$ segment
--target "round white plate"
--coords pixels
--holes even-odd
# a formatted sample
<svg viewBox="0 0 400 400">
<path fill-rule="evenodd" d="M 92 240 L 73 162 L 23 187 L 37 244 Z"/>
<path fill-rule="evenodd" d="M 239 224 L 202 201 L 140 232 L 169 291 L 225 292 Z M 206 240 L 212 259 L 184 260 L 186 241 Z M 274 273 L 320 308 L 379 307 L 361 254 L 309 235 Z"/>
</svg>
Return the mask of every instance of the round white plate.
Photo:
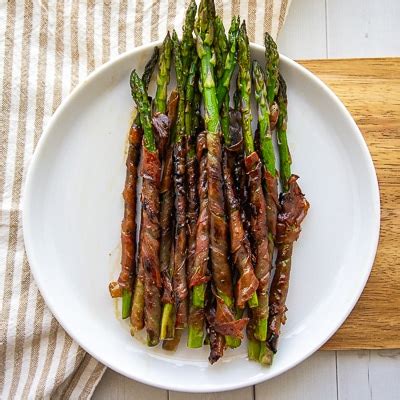
<svg viewBox="0 0 400 400">
<path fill-rule="evenodd" d="M 181 391 L 204 392 L 222 391 L 254 384 L 273 377 L 296 365 L 317 350 L 340 326 L 353 308 L 368 278 L 375 255 L 379 232 L 379 193 L 375 171 L 366 145 L 353 119 L 337 97 L 319 80 L 305 69 L 286 57 L 281 56 L 281 68 L 288 85 L 289 111 L 288 137 L 293 159 L 293 171 L 301 177 L 299 182 L 311 205 L 300 239 L 295 245 L 288 301 L 287 324 L 283 328 L 278 351 L 272 367 L 268 368 L 247 360 L 245 345 L 234 351 L 229 350 L 215 366 L 207 363 L 208 349 L 188 350 L 183 342 L 175 355 L 158 348 L 148 348 L 130 336 L 128 324 L 116 318 L 116 307 L 108 292 L 108 282 L 116 276 L 119 267 L 120 225 L 123 213 L 122 192 L 125 176 L 125 154 L 128 130 L 133 108 L 129 85 L 130 70 L 134 67 L 141 72 L 153 49 L 152 44 L 131 51 L 108 63 L 89 76 L 57 110 L 42 136 L 30 166 L 25 189 L 23 221 L 26 249 L 33 274 L 46 303 L 66 331 L 88 352 L 107 366 L 129 377 L 154 386 Z M 263 63 L 264 52 L 263 47 L 252 45 L 252 56 Z"/>
</svg>

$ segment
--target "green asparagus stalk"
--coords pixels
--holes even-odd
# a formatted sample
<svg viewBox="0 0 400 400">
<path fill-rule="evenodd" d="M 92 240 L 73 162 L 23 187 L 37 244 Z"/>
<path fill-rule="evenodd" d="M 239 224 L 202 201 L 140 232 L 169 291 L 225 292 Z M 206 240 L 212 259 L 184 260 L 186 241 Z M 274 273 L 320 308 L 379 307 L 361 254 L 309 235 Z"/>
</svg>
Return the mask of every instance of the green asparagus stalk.
<svg viewBox="0 0 400 400">
<path fill-rule="evenodd" d="M 130 81 L 132 92 L 132 96 L 135 101 L 139 111 L 144 134 L 143 137 L 143 157 L 142 172 L 143 176 L 142 199 L 146 197 L 146 207 L 142 207 L 141 236 L 141 261 L 145 267 L 144 302 L 144 309 L 145 323 L 147 334 L 147 345 L 152 346 L 157 345 L 159 341 L 161 312 L 161 307 L 160 294 L 161 282 L 159 256 L 159 241 L 160 237 L 159 212 L 159 192 L 161 167 L 151 121 L 151 116 L 150 105 L 147 92 L 144 87 L 143 81 L 138 77 L 136 71 L 132 71 Z"/>
<path fill-rule="evenodd" d="M 255 95 L 258 107 L 258 118 L 260 142 L 261 156 L 263 163 L 267 171 L 274 177 L 276 176 L 275 156 L 270 127 L 269 116 L 269 109 L 267 88 L 265 82 L 265 75 L 260 65 L 257 61 L 253 61 L 253 79 L 255 90 Z"/>
<path fill-rule="evenodd" d="M 254 153 L 254 145 L 253 134 L 251 126 L 252 117 L 251 113 L 250 96 L 251 96 L 250 55 L 249 43 L 244 20 L 240 28 L 238 38 L 238 63 L 239 67 L 238 82 L 238 86 L 241 96 L 241 103 L 242 125 L 246 156 Z"/>
<path fill-rule="evenodd" d="M 216 90 L 219 107 L 220 108 L 222 107 L 223 101 L 227 93 L 229 93 L 231 79 L 236 66 L 237 48 L 237 39 L 239 30 L 240 22 L 239 17 L 233 17 L 229 31 L 228 38 L 229 48 L 224 63 L 224 69 L 222 75 L 218 81 L 218 84 Z"/>
<path fill-rule="evenodd" d="M 287 103 L 286 84 L 282 76 L 279 74 L 279 92 L 278 94 L 279 114 L 277 126 L 277 140 L 279 152 L 280 160 L 280 176 L 282 187 L 284 192 L 288 192 L 288 181 L 291 174 L 291 165 L 292 161 L 291 156 L 288 145 L 286 132 L 287 126 Z"/>
<path fill-rule="evenodd" d="M 229 45 L 228 40 L 225 33 L 225 29 L 222 21 L 220 17 L 216 15 L 215 22 L 214 49 L 216 61 L 215 64 L 215 78 L 217 86 L 221 79 L 223 75 L 225 68 L 225 61 L 228 53 Z M 229 146 L 230 141 L 229 122 L 229 90 L 223 99 L 223 103 L 220 107 L 221 129 L 223 134 L 224 140 L 225 145 Z"/>
<path fill-rule="evenodd" d="M 136 117 L 131 127 L 129 135 L 129 148 L 126 163 L 127 168 L 124 192 L 124 201 L 125 203 L 124 216 L 121 227 L 122 250 L 121 261 L 121 272 L 117 282 L 111 282 L 115 288 L 121 289 L 122 301 L 122 318 L 125 319 L 129 317 L 131 312 L 132 298 L 132 294 L 133 290 L 132 285 L 136 267 L 136 224 L 135 220 L 136 214 L 136 185 L 138 176 L 137 172 L 140 159 L 140 153 L 142 137 L 142 130 L 140 124 L 140 115 L 137 111 Z M 146 65 L 142 80 L 146 88 L 147 88 L 158 59 L 158 47 L 155 47 L 152 56 Z"/>
<path fill-rule="evenodd" d="M 250 70 L 251 72 L 249 42 L 244 21 L 240 28 L 238 39 L 238 63 L 239 67 L 238 84 L 241 96 L 241 103 L 242 125 L 246 156 L 245 163 L 246 171 L 249 178 L 249 188 L 250 202 L 252 206 L 253 212 L 251 219 L 251 233 L 255 243 L 255 253 L 256 259 L 255 266 L 255 270 L 259 283 L 257 294 L 259 306 L 252 309 L 252 315 L 254 326 L 254 336 L 260 340 L 266 338 L 268 309 L 268 289 L 270 258 L 268 248 L 268 232 L 266 218 L 266 208 L 265 199 L 262 188 L 261 168 L 259 158 L 255 150 L 253 135 L 251 127 L 251 109 L 250 105 L 251 83 Z M 249 346 L 249 355 L 252 350 Z"/>
<path fill-rule="evenodd" d="M 142 81 L 137 74 L 135 70 L 133 70 L 130 78 L 131 90 L 132 96 L 138 108 L 144 133 L 143 139 L 146 150 L 152 153 L 156 153 L 157 149 L 151 121 L 151 110 L 147 92 Z"/>
<path fill-rule="evenodd" d="M 228 40 L 226 36 L 225 29 L 222 21 L 220 17 L 216 15 L 214 24 L 215 28 L 214 39 L 215 65 L 215 78 L 217 86 L 219 81 L 222 77 L 224 72 L 225 66 L 225 62 L 228 51 Z"/>
<path fill-rule="evenodd" d="M 182 66 L 184 75 L 186 80 L 189 73 L 190 65 L 192 58 L 192 51 L 194 47 L 194 42 L 193 33 L 196 14 L 197 8 L 195 0 L 191 0 L 191 1 L 186 11 L 185 21 L 183 27 L 182 41 L 181 48 Z"/>
<path fill-rule="evenodd" d="M 276 43 L 267 31 L 264 38 L 265 47 L 266 67 L 268 100 L 269 107 L 274 101 L 274 99 L 278 92 L 278 83 L 279 61 L 279 55 Z"/>
<path fill-rule="evenodd" d="M 208 192 L 210 215 L 211 264 L 217 293 L 222 302 L 217 303 L 217 324 L 222 316 L 218 311 L 225 305 L 230 321 L 235 321 L 232 309 L 234 302 L 230 266 L 228 262 L 227 229 L 227 222 L 225 218 L 221 163 L 222 159 L 221 132 L 215 83 L 212 50 L 214 35 L 215 8 L 213 0 L 202 0 L 199 6 L 198 17 L 195 27 L 197 39 L 197 52 L 201 62 L 200 72 L 205 111 L 205 121 L 207 132 L 207 146 Z"/>
<path fill-rule="evenodd" d="M 199 173 L 199 163 L 196 159 L 196 137 L 198 126 L 197 117 L 197 113 L 200 113 L 200 98 L 197 85 L 198 59 L 195 48 L 192 55 L 193 58 L 186 84 L 186 98 L 185 121 L 186 137 L 188 138 L 187 169 L 188 211 L 188 226 L 189 236 L 187 266 L 188 283 L 190 284 L 192 278 L 195 274 L 196 242 L 197 221 L 199 213 L 199 195 L 197 185 Z M 197 289 L 192 289 L 190 295 L 190 305 L 188 323 L 188 337 L 187 346 L 190 348 L 196 348 L 201 347 L 203 343 L 204 321 L 204 295 Z M 205 289 L 205 284 L 193 286 L 196 288 Z"/>
<path fill-rule="evenodd" d="M 153 53 L 151 57 L 145 66 L 144 73 L 143 71 L 142 79 L 144 86 L 145 90 L 147 91 L 154 71 L 157 65 L 159 57 L 159 49 L 156 45 L 156 47 L 154 47 Z"/>
<path fill-rule="evenodd" d="M 154 102 L 156 112 L 166 113 L 167 105 L 167 89 L 170 79 L 171 55 L 172 45 L 171 38 L 169 32 L 168 32 L 164 40 L 159 60 L 159 69 L 157 77 L 157 87 Z"/>
<path fill-rule="evenodd" d="M 264 73 L 258 62 L 254 60 L 253 65 L 253 78 L 255 89 L 255 95 L 258 107 L 259 136 L 260 140 L 261 156 L 265 169 L 265 178 L 264 183 L 266 188 L 265 193 L 266 198 L 267 214 L 268 237 L 269 247 L 269 254 L 272 255 L 275 247 L 276 223 L 278 211 L 278 194 L 277 175 L 275 165 L 275 157 L 270 126 L 270 119 L 268 99 Z M 256 329 L 254 334 L 255 338 L 261 339 L 261 354 L 261 359 L 265 353 L 263 348 L 267 333 L 264 329 L 262 330 Z M 272 260 L 270 257 L 268 280 L 271 280 Z M 266 304 L 268 304 L 268 293 L 266 296 Z"/>
<path fill-rule="evenodd" d="M 286 84 L 282 76 L 279 74 L 279 80 L 278 103 L 281 108 L 277 126 L 277 137 L 279 152 L 281 160 L 280 167 L 280 172 L 282 184 L 284 192 L 281 196 L 280 201 L 280 211 L 278 216 L 276 241 L 277 247 L 276 270 L 271 286 L 269 305 L 268 338 L 266 342 L 262 344 L 262 350 L 260 353 L 260 362 L 267 365 L 272 363 L 274 353 L 276 353 L 281 326 L 286 320 L 286 299 L 289 287 L 289 281 L 291 269 L 291 262 L 294 242 L 298 239 L 301 231 L 301 224 L 306 216 L 309 208 L 309 204 L 297 183 L 298 176 L 291 174 L 291 159 L 286 136 L 287 116 L 287 103 Z"/>
</svg>

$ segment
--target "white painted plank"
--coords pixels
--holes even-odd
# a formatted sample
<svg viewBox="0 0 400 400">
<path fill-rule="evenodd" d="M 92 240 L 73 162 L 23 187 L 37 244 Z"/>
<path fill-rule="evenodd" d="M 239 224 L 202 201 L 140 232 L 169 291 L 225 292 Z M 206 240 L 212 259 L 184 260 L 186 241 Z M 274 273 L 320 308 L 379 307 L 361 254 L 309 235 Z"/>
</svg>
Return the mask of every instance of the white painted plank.
<svg viewBox="0 0 400 400">
<path fill-rule="evenodd" d="M 122 400 L 126 400 L 130 399 L 135 400 L 168 400 L 168 392 L 165 390 L 158 389 L 135 381 L 125 377 L 109 369 L 107 369 L 95 391 L 92 398 L 94 400 L 107 400 L 111 399 Z"/>
<path fill-rule="evenodd" d="M 327 0 L 327 20 L 328 54 L 328 58 L 365 57 L 375 57 L 400 56 L 400 26 L 399 22 L 400 12 L 400 1 L 396 0 Z"/>
<path fill-rule="evenodd" d="M 254 390 L 252 386 L 245 388 L 226 392 L 214 393 L 195 394 L 189 393 L 177 392 L 169 391 L 169 400 L 186 400 L 190 398 L 190 400 L 253 400 L 253 392 Z"/>
<path fill-rule="evenodd" d="M 358 398 L 365 400 L 372 400 L 371 386 L 369 380 L 369 374 L 370 352 L 369 350 L 362 350 L 358 351 L 337 351 L 337 367 L 338 389 L 338 400 L 350 400 Z"/>
<path fill-rule="evenodd" d="M 369 368 L 369 381 L 372 395 L 372 399 L 396 400 L 400 399 L 400 350 L 387 350 L 371 351 L 371 354 Z"/>
<path fill-rule="evenodd" d="M 318 59 L 327 57 L 326 32 L 326 25 L 325 0 L 293 0 L 290 7 L 287 18 L 278 38 L 279 51 L 291 58 L 296 59 Z"/>
<path fill-rule="evenodd" d="M 323 398 L 325 400 L 337 400 L 336 369 L 336 359 L 335 352 L 321 351 L 316 353 L 298 366 L 284 374 L 262 384 L 256 385 L 255 392 L 255 396 L 256 400 L 294 400 L 319 400 Z"/>
</svg>

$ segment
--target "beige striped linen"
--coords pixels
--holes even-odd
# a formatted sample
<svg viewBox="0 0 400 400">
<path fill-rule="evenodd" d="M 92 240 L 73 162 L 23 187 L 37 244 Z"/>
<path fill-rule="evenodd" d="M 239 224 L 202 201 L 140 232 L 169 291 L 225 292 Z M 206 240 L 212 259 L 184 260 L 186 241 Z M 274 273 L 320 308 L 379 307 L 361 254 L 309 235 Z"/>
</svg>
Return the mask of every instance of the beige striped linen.
<svg viewBox="0 0 400 400">
<path fill-rule="evenodd" d="M 17 398 L 90 398 L 105 369 L 103 365 L 87 354 L 69 337 L 48 310 L 34 282 L 24 249 L 21 221 L 21 198 L 29 162 L 45 125 L 60 103 L 80 81 L 96 68 L 122 52 L 163 37 L 168 29 L 175 27 L 179 33 L 188 1 L 170 0 L 86 0 L 2 0 L 0 4 L 0 48 L 1 126 L 0 161 L 0 285 L 1 319 L 0 342 L 0 399 Z M 264 30 L 276 37 L 287 15 L 290 0 L 216 1 L 217 10 L 227 27 L 232 16 L 238 14 L 247 19 L 250 40 L 261 44 Z"/>
</svg>

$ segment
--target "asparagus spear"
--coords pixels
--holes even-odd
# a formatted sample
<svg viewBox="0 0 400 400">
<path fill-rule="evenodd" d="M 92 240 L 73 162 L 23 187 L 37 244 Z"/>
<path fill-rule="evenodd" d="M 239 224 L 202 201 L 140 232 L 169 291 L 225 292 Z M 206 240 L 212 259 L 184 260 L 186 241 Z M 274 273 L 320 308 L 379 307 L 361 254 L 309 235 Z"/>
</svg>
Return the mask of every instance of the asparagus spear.
<svg viewBox="0 0 400 400">
<path fill-rule="evenodd" d="M 266 72 L 267 93 L 268 99 L 268 103 L 270 111 L 270 127 L 271 131 L 275 129 L 279 113 L 279 108 L 277 102 L 274 100 L 277 94 L 278 90 L 279 55 L 276 44 L 272 37 L 266 32 L 264 39 L 265 44 Z"/>
<path fill-rule="evenodd" d="M 282 185 L 284 192 L 281 196 L 280 203 L 281 209 L 278 216 L 276 242 L 277 248 L 276 271 L 271 286 L 269 306 L 268 336 L 267 341 L 260 355 L 260 361 L 265 364 L 269 365 L 272 363 L 273 355 L 277 350 L 277 345 L 280 333 L 281 325 L 285 323 L 286 319 L 285 313 L 286 309 L 285 304 L 289 286 L 289 282 L 291 267 L 291 260 L 293 249 L 293 244 L 298 238 L 301 231 L 301 224 L 307 214 L 309 208 L 309 204 L 297 183 L 298 176 L 291 174 L 290 161 L 290 155 L 286 137 L 287 115 L 287 103 L 286 86 L 283 77 L 279 76 L 279 85 L 278 100 L 281 111 L 277 127 L 278 145 L 281 158 L 281 175 Z"/>
<path fill-rule="evenodd" d="M 234 191 L 234 181 L 232 173 L 234 158 L 229 154 L 226 150 L 223 164 L 225 187 L 225 193 L 229 220 L 231 253 L 234 264 L 238 271 L 240 276 L 235 285 L 236 307 L 243 309 L 247 301 L 250 308 L 257 307 L 258 303 L 256 292 L 258 285 L 258 281 L 254 273 L 251 256 L 250 244 L 244 230 L 240 213 L 240 204 Z"/>
<path fill-rule="evenodd" d="M 275 164 L 275 156 L 270 127 L 270 120 L 267 88 L 263 71 L 259 63 L 256 61 L 253 62 L 253 78 L 255 89 L 255 95 L 258 106 L 259 137 L 260 143 L 260 151 L 262 160 L 264 167 L 264 178 L 267 218 L 269 254 L 272 255 L 274 251 L 276 231 L 276 223 L 278 212 L 278 182 Z M 266 331 L 256 329 L 254 333 L 255 338 L 265 342 L 266 336 Z M 267 288 L 270 284 L 272 265 L 272 256 L 271 258 L 268 273 L 268 279 Z M 265 303 L 268 304 L 268 296 Z"/>
<path fill-rule="evenodd" d="M 240 205 L 237 199 L 237 195 L 234 191 L 234 179 L 232 173 L 234 158 L 233 154 L 229 155 L 229 150 L 225 155 L 223 162 L 223 172 L 225 180 L 225 196 L 227 201 L 229 221 L 231 252 L 234 263 L 240 275 L 235 287 L 236 297 L 236 306 L 242 309 L 248 300 L 251 307 L 256 307 L 258 302 L 256 292 L 258 284 L 257 278 L 255 277 L 251 260 L 251 256 L 250 247 L 245 234 L 240 214 Z M 215 32 L 214 45 L 216 56 L 216 72 L 217 78 L 221 78 L 223 74 L 226 56 L 229 45 L 221 19 L 217 17 L 215 21 Z M 225 147 L 227 150 L 232 143 L 230 128 L 229 103 L 229 92 L 227 92 L 224 99 L 221 112 L 221 127 L 224 137 Z M 232 37 L 231 41 L 236 41 Z"/>
<path fill-rule="evenodd" d="M 160 252 L 160 265 L 163 287 L 162 303 L 164 304 L 161 326 L 160 339 L 172 339 L 174 336 L 175 328 L 174 323 L 169 322 L 174 321 L 174 311 L 173 306 L 174 300 L 172 282 L 172 270 L 170 261 L 173 247 L 172 233 L 174 228 L 173 223 L 174 196 L 173 193 L 173 150 L 172 143 L 170 143 L 165 154 L 161 184 L 160 195 L 160 225 L 161 229 Z M 174 127 L 175 122 L 175 118 L 178 102 L 178 93 L 174 90 L 170 96 L 168 103 L 168 115 L 170 122 L 170 127 Z"/>
<path fill-rule="evenodd" d="M 173 283 L 176 307 L 176 329 L 183 329 L 187 323 L 187 298 L 188 292 L 187 288 L 186 275 L 187 240 L 186 221 L 186 211 L 187 205 L 185 181 L 186 165 L 185 122 L 184 118 L 185 104 L 185 76 L 183 70 L 183 61 L 181 51 L 181 45 L 175 31 L 173 31 L 172 39 L 179 97 L 177 122 L 176 127 L 176 142 L 174 146 L 174 176 L 175 198 L 175 209 L 176 213 L 175 218 L 176 223 L 175 228 L 175 255 L 174 264 Z"/>
<path fill-rule="evenodd" d="M 158 62 L 159 56 L 159 48 L 156 46 L 153 51 L 153 53 L 151 57 L 145 66 L 144 73 L 143 71 L 142 79 L 144 86 L 145 90 L 147 91 L 154 71 Z"/>
<path fill-rule="evenodd" d="M 217 86 L 223 76 L 225 65 L 225 61 L 227 56 L 229 44 L 225 32 L 224 26 L 222 20 L 217 16 L 215 20 L 214 50 L 216 58 L 215 69 L 215 78 Z M 224 140 L 225 145 L 229 146 L 230 139 L 229 128 L 229 104 L 230 100 L 228 91 L 225 96 L 222 100 L 223 104 L 218 108 L 220 108 L 221 128 L 223 134 Z"/>
<path fill-rule="evenodd" d="M 172 326 L 172 318 L 177 329 L 183 329 L 187 322 L 187 306 L 186 263 L 186 249 L 187 245 L 186 234 L 186 214 L 185 179 L 186 160 L 185 127 L 186 122 L 185 111 L 185 84 L 189 70 L 189 66 L 194 43 L 192 35 L 197 6 L 194 0 L 192 0 L 187 10 L 183 30 L 183 37 L 181 45 L 175 31 L 173 31 L 172 42 L 177 79 L 178 92 L 179 98 L 173 150 L 174 168 L 174 183 L 176 196 L 175 203 L 176 214 L 174 263 L 172 268 L 173 274 L 173 285 L 176 307 L 175 312 L 175 316 L 173 316 L 172 304 L 169 303 L 164 306 L 162 322 L 162 332 L 166 331 L 165 327 Z M 169 350 L 174 350 L 179 343 L 181 332 L 177 332 L 173 341 L 169 343 L 163 343 L 163 347 Z"/>
<path fill-rule="evenodd" d="M 264 38 L 265 47 L 266 67 L 267 83 L 268 101 L 268 105 L 271 106 L 277 94 L 278 90 L 278 83 L 279 61 L 279 55 L 276 43 L 267 31 Z"/>
<path fill-rule="evenodd" d="M 117 282 L 111 282 L 110 285 L 114 292 L 117 291 L 122 295 L 122 319 L 128 318 L 130 314 L 132 301 L 132 290 L 133 276 L 135 272 L 136 256 L 136 197 L 137 175 L 140 158 L 140 151 L 143 132 L 140 123 L 140 115 L 138 112 L 131 127 L 129 137 L 129 146 L 126 164 L 127 169 L 126 173 L 125 186 L 123 194 L 124 200 L 124 217 L 121 226 L 121 242 L 122 246 L 121 259 L 121 271 Z M 160 52 L 156 46 L 150 59 L 147 63 L 142 78 L 145 87 L 147 88 L 156 65 L 158 58 Z"/>
<path fill-rule="evenodd" d="M 195 234 L 195 248 L 193 264 L 193 268 L 188 269 L 189 276 L 188 277 L 190 288 L 204 288 L 204 292 L 196 291 L 192 290 L 191 299 L 191 304 L 189 318 L 188 348 L 202 347 L 204 317 L 205 295 L 206 282 L 209 280 L 208 268 L 209 256 L 209 216 L 208 199 L 207 176 L 207 151 L 206 132 L 198 134 L 197 141 L 197 158 L 199 165 L 199 177 L 197 190 L 199 195 L 199 214 Z"/>
<path fill-rule="evenodd" d="M 214 37 L 214 46 L 213 44 L 215 55 L 215 79 L 217 84 L 222 77 L 224 72 L 225 65 L 225 61 L 227 56 L 229 43 L 226 35 L 224 26 L 222 21 L 220 17 L 216 15 L 214 23 L 215 28 Z"/>
<path fill-rule="evenodd" d="M 231 25 L 228 36 L 229 36 L 229 51 L 226 56 L 224 66 L 224 70 L 222 76 L 219 80 L 216 90 L 218 102 L 220 108 L 222 107 L 223 101 L 230 88 L 230 83 L 236 64 L 237 42 L 237 38 L 239 30 L 240 21 L 239 17 L 233 17 L 232 20 Z"/>
<path fill-rule="evenodd" d="M 203 254 L 201 244 L 197 250 L 197 238 L 202 244 L 202 237 L 200 233 L 197 236 L 197 224 L 199 213 L 199 194 L 201 195 L 202 201 L 201 211 L 207 213 L 207 219 L 203 224 L 199 224 L 199 228 L 204 225 L 207 232 L 205 239 L 207 243 L 204 248 L 206 253 L 204 262 L 208 263 L 208 216 L 207 203 L 207 193 L 206 186 L 207 182 L 206 167 L 207 158 L 205 150 L 205 138 L 200 140 L 200 146 L 198 159 L 196 156 L 196 140 L 198 125 L 198 118 L 197 113 L 200 113 L 200 95 L 197 88 L 198 79 L 197 75 L 198 61 L 197 54 L 194 48 L 193 55 L 193 59 L 187 81 L 186 88 L 186 108 L 185 113 L 186 121 L 185 128 L 188 139 L 188 148 L 186 169 L 187 173 L 188 205 L 188 213 L 187 211 L 189 236 L 188 249 L 187 268 L 188 284 L 191 291 L 188 325 L 188 337 L 187 346 L 190 348 L 196 348 L 201 347 L 203 343 L 204 307 L 199 300 L 199 292 L 193 293 L 192 286 L 196 286 L 205 287 L 196 277 L 196 273 L 205 273 L 205 269 L 199 267 L 199 261 L 195 262 L 198 256 Z M 201 164 L 200 176 L 203 182 L 199 182 L 199 164 Z"/>
<path fill-rule="evenodd" d="M 240 28 L 238 39 L 238 62 L 239 66 L 238 85 L 241 96 L 241 103 L 242 125 L 246 155 L 245 162 L 245 168 L 248 176 L 249 190 L 249 198 L 252 210 L 251 217 L 251 233 L 254 241 L 255 259 L 255 271 L 259 284 L 257 292 L 258 298 L 258 306 L 252 310 L 252 314 L 255 326 L 254 335 L 262 338 L 266 336 L 268 309 L 267 297 L 268 287 L 270 258 L 268 250 L 268 233 L 266 219 L 266 208 L 265 199 L 262 188 L 261 169 L 261 165 L 259 157 L 255 150 L 251 125 L 251 118 L 250 100 L 251 88 L 250 65 L 250 56 L 249 43 L 247 35 L 245 23 L 243 22 Z"/>
<path fill-rule="evenodd" d="M 193 33 L 196 14 L 197 8 L 195 0 L 191 0 L 191 1 L 186 11 L 185 21 L 183 27 L 182 43 L 181 48 L 182 66 L 184 75 L 186 80 L 189 73 L 190 65 L 192 58 L 192 51 L 194 47 L 194 42 Z"/>
<path fill-rule="evenodd" d="M 200 69 L 205 112 L 205 122 L 207 130 L 207 144 L 208 196 L 210 215 L 210 232 L 212 272 L 216 288 L 216 295 L 218 299 L 216 310 L 215 328 L 218 333 L 225 334 L 220 327 L 222 323 L 233 328 L 231 336 L 242 336 L 232 310 L 233 304 L 233 293 L 230 267 L 228 261 L 227 230 L 227 224 L 224 211 L 224 200 L 222 184 L 222 174 L 221 163 L 222 155 L 220 122 L 218 112 L 218 103 L 216 94 L 211 47 L 213 43 L 215 11 L 215 6 L 213 0 L 202 0 L 199 6 L 198 17 L 195 27 L 197 39 L 197 52 L 202 64 Z"/>
<path fill-rule="evenodd" d="M 142 78 L 145 90 L 147 90 L 151 77 L 150 71 L 155 68 L 155 66 L 158 60 L 159 65 L 159 70 L 157 78 L 157 89 L 155 103 L 159 105 L 155 107 L 157 112 L 165 112 L 166 108 L 166 104 L 167 88 L 169 80 L 171 45 L 169 34 L 167 34 L 164 40 L 160 56 L 158 49 L 155 54 L 146 66 L 145 71 Z M 144 324 L 143 318 L 144 314 L 145 298 L 145 275 L 144 266 L 142 260 L 141 249 L 139 249 L 137 274 L 137 278 L 135 284 L 131 315 L 131 321 L 133 334 L 143 328 Z M 139 237 L 139 241 L 141 244 L 143 240 L 142 233 L 142 229 L 141 227 Z M 140 119 L 136 122 L 143 125 L 143 121 Z M 142 221 L 143 219 L 143 209 L 142 211 Z M 140 112 L 138 114 L 140 118 Z"/>
<path fill-rule="evenodd" d="M 171 54 L 172 46 L 171 38 L 169 32 L 168 32 L 164 39 L 160 56 L 159 63 L 159 71 L 157 77 L 157 86 L 156 93 L 154 101 L 155 111 L 162 113 L 166 113 L 167 103 L 167 89 L 170 79 Z"/>
<path fill-rule="evenodd" d="M 151 122 L 150 105 L 147 93 L 144 87 L 143 82 L 138 76 L 136 71 L 132 71 L 130 81 L 133 97 L 139 110 L 144 133 L 143 138 L 143 159 L 142 170 L 143 182 L 141 198 L 142 204 L 141 239 L 141 261 L 143 264 L 145 272 L 145 287 L 144 300 L 145 306 L 144 310 L 146 331 L 147 331 L 147 342 L 149 346 L 155 346 L 159 341 L 160 324 L 161 314 L 160 293 L 161 283 L 159 259 L 159 241 L 160 235 L 159 212 L 159 196 L 161 167 Z"/>
<path fill-rule="evenodd" d="M 288 183 L 289 178 L 291 175 L 291 165 L 292 161 L 288 145 L 286 132 L 287 126 L 287 101 L 286 84 L 282 76 L 279 74 L 279 92 L 278 97 L 279 109 L 280 109 L 277 127 L 277 138 L 280 160 L 280 176 L 283 192 L 287 192 L 289 188 Z"/>
</svg>

